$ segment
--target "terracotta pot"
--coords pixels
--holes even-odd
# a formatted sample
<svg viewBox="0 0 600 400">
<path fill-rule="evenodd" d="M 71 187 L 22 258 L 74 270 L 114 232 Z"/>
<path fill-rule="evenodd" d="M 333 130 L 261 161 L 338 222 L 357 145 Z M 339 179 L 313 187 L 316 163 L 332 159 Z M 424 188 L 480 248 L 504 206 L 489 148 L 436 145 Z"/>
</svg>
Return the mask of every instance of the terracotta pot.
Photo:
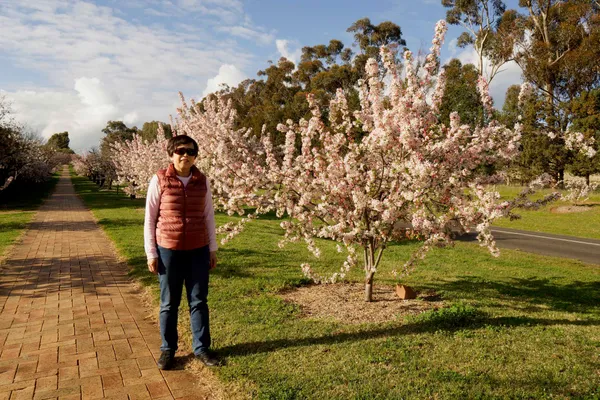
<svg viewBox="0 0 600 400">
<path fill-rule="evenodd" d="M 398 284 L 400 285 L 396 285 L 396 293 L 398 297 L 404 300 L 411 299 L 415 299 L 417 296 L 416 292 L 410 287 L 408 286 L 402 285 Z"/>
</svg>

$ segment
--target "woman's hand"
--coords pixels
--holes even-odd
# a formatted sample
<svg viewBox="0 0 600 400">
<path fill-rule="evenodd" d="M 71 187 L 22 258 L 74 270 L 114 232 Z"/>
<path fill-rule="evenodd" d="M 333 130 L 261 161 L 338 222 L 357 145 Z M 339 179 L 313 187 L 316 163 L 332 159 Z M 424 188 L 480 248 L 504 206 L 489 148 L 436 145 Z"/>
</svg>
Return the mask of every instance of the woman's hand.
<svg viewBox="0 0 600 400">
<path fill-rule="evenodd" d="M 216 251 L 211 251 L 210 254 L 210 270 L 213 270 L 215 267 L 216 269 L 217 261 Z"/>
<path fill-rule="evenodd" d="M 151 273 L 156 274 L 158 273 L 158 258 L 154 258 L 152 259 L 148 259 L 147 263 L 148 269 Z"/>
</svg>

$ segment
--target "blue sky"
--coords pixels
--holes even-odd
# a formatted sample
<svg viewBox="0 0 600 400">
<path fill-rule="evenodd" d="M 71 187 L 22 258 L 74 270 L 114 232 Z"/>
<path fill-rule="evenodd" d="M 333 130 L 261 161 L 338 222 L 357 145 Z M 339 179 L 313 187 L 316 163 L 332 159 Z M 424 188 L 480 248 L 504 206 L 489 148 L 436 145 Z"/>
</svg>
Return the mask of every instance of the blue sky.
<svg viewBox="0 0 600 400">
<path fill-rule="evenodd" d="M 376 24 L 388 19 L 400 25 L 409 48 L 414 51 L 429 48 L 435 22 L 444 18 L 446 11 L 437 0 L 374 0 L 370 1 L 338 0 L 107 0 L 101 1 L 67 0 L 40 0 L 36 2 L 24 2 L 20 0 L 1 0 L 0 5 L 0 93 L 11 101 L 18 118 L 46 138 L 56 132 L 69 131 L 73 149 L 82 150 L 97 146 L 107 120 L 123 120 L 131 126 L 152 120 L 167 120 L 178 105 L 178 91 L 197 99 L 218 88 L 219 83 L 237 84 L 241 79 L 256 77 L 256 72 L 282 56 L 297 60 L 302 46 L 326 43 L 335 37 L 350 47 L 353 37 L 345 31 L 357 18 L 368 17 Z M 506 87 L 520 81 L 520 70 L 511 63 L 493 82 L 491 90 L 497 105 L 502 104 Z M 473 49 L 457 49 L 453 42 L 462 30 L 458 27 L 450 27 L 442 53 L 443 62 L 455 56 L 466 62 L 473 59 Z M 508 7 L 516 7 L 516 0 L 506 1 Z"/>
</svg>

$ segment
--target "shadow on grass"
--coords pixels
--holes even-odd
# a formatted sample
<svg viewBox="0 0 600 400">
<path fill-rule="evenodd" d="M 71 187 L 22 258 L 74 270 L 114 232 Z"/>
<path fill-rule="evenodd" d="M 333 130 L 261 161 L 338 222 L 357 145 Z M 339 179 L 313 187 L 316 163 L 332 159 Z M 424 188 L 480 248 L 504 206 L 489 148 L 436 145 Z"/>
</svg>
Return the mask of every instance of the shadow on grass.
<svg viewBox="0 0 600 400">
<path fill-rule="evenodd" d="M 1 222 L 0 224 L 0 228 L 2 231 L 6 231 L 17 230 L 22 229 L 28 226 L 27 222 L 19 221 L 21 222 Z"/>
<path fill-rule="evenodd" d="M 127 260 L 127 264 L 129 268 L 128 275 L 131 278 L 133 278 L 144 286 L 149 287 L 158 287 L 158 279 L 157 275 L 153 274 L 148 270 L 147 265 L 147 259 L 145 255 L 130 257 Z"/>
<path fill-rule="evenodd" d="M 36 184 L 19 184 L 18 180 L 14 183 L 10 185 L 4 190 L 0 191 L 0 211 L 16 210 L 21 211 L 36 211 L 46 197 L 52 194 L 59 179 L 59 174 L 53 174 L 47 181 Z"/>
<path fill-rule="evenodd" d="M 521 377 L 516 374 L 511 374 L 511 376 L 506 378 L 499 378 L 490 373 L 486 373 L 476 377 L 471 377 L 464 383 L 480 383 L 492 388 L 508 388 L 512 392 L 520 393 L 517 395 L 512 394 L 509 398 L 538 398 L 542 399 L 557 398 L 586 399 L 596 399 L 600 398 L 600 386 L 594 389 L 592 385 L 591 391 L 585 388 L 578 388 L 574 385 L 569 387 L 564 380 L 557 376 L 545 375 L 539 375 L 534 379 L 530 376 Z M 479 398 L 497 398 L 501 397 L 492 393 L 485 393 L 476 397 Z"/>
<path fill-rule="evenodd" d="M 275 264 L 263 261 L 269 256 L 268 251 L 259 251 L 248 249 L 242 249 L 230 247 L 219 248 L 218 256 L 220 260 L 217 268 L 210 273 L 226 277 L 257 278 L 257 269 L 261 270 L 260 275 L 264 275 L 264 270 L 272 270 L 275 276 L 279 272 L 280 266 Z"/>
<path fill-rule="evenodd" d="M 113 217 L 109 219 L 105 218 L 98 219 L 98 225 L 104 226 L 110 229 L 121 228 L 133 227 L 140 228 L 141 224 L 141 219 L 119 218 L 115 218 Z"/>
<path fill-rule="evenodd" d="M 587 313 L 597 312 L 600 305 L 600 281 L 583 282 L 577 281 L 566 284 L 557 284 L 546 278 L 512 278 L 507 281 L 490 281 L 475 277 L 467 276 L 460 276 L 452 282 L 444 282 L 434 285 L 437 291 L 453 292 L 460 293 L 460 297 L 468 296 L 474 300 L 483 296 L 490 299 L 490 293 L 496 292 L 503 297 L 510 297 L 536 305 L 545 305 L 556 311 Z"/>
<path fill-rule="evenodd" d="M 243 271 L 239 268 L 227 263 L 220 263 L 217 268 L 211 271 L 210 274 L 219 276 L 223 278 L 242 278 L 251 279 L 256 277 L 255 275 L 249 272 Z"/>
<path fill-rule="evenodd" d="M 145 206 L 145 199 L 132 199 L 113 193 L 102 193 L 100 198 L 97 191 L 92 193 L 78 192 L 79 196 L 83 199 L 85 203 L 89 208 L 98 210 L 107 209 L 118 209 L 127 208 L 136 209 Z"/>
<path fill-rule="evenodd" d="M 134 208 L 145 207 L 145 199 L 141 198 L 136 199 L 132 199 L 121 190 L 117 193 L 116 189 L 107 190 L 107 189 L 101 188 L 93 182 L 85 177 L 77 176 L 71 176 L 71 180 L 77 193 L 84 201 L 89 208 L 100 209 Z"/>
<path fill-rule="evenodd" d="M 509 327 L 532 326 L 570 325 L 591 326 L 600 326 L 600 320 L 575 321 L 566 319 L 549 319 L 525 317 L 498 317 L 492 318 L 481 315 L 474 319 L 462 322 L 461 326 L 448 327 L 436 320 L 411 323 L 403 325 L 377 329 L 363 330 L 357 332 L 333 334 L 316 337 L 290 338 L 273 340 L 242 343 L 224 347 L 218 350 L 221 356 L 240 356 L 271 352 L 286 348 L 305 347 L 317 345 L 332 345 L 350 342 L 357 342 L 375 339 L 444 331 L 449 333 L 461 330 L 474 330 L 486 327 Z"/>
<path fill-rule="evenodd" d="M 156 285 L 158 281 L 156 275 L 150 273 L 147 268 L 147 259 L 145 255 L 129 257 L 128 256 L 127 263 L 130 268 L 128 275 L 133 278 L 139 280 L 142 284 L 147 286 Z M 234 277 L 239 278 L 247 278 L 249 279 L 256 278 L 256 275 L 251 272 L 248 272 L 236 264 L 237 265 L 225 262 L 219 262 L 218 267 L 210 272 L 211 275 L 217 275 L 221 277 L 228 278 Z"/>
<path fill-rule="evenodd" d="M 281 220 L 287 218 L 287 214 L 282 217 L 277 217 L 277 216 L 275 211 L 271 211 L 265 214 L 261 214 L 258 218 L 260 220 Z M 254 213 L 256 209 L 254 208 L 246 208 L 245 211 L 246 211 L 246 215 L 250 215 Z"/>
<path fill-rule="evenodd" d="M 333 345 L 348 342 L 359 342 L 373 339 L 438 332 L 451 332 L 475 330 L 485 328 L 508 328 L 563 325 L 580 326 L 600 326 L 600 321 L 597 317 L 597 310 L 600 303 L 600 282 L 583 282 L 577 281 L 566 284 L 556 284 L 547 279 L 532 278 L 528 279 L 516 278 L 506 282 L 496 281 L 491 282 L 468 276 L 458 277 L 457 281 L 432 285 L 435 290 L 447 293 L 454 292 L 461 298 L 481 299 L 482 295 L 492 303 L 507 296 L 534 304 L 542 304 L 554 310 L 592 314 L 594 318 L 577 320 L 564 318 L 539 318 L 531 316 L 491 316 L 470 306 L 455 306 L 421 314 L 413 318 L 409 318 L 405 324 L 372 329 L 366 329 L 355 332 L 339 333 L 313 337 L 288 338 L 242 343 L 224 347 L 220 351 L 223 356 L 238 356 L 276 351 L 281 349 L 319 345 Z"/>
</svg>

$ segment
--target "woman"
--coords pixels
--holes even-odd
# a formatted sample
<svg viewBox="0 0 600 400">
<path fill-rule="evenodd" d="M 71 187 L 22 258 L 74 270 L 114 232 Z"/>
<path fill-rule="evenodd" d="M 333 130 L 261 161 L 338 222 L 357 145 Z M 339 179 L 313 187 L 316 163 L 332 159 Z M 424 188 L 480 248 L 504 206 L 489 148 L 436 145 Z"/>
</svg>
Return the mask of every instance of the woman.
<svg viewBox="0 0 600 400">
<path fill-rule="evenodd" d="M 147 195 L 144 230 L 145 246 L 148 262 L 148 269 L 159 277 L 160 287 L 160 311 L 159 318 L 162 341 L 161 354 L 157 364 L 160 369 L 166 370 L 172 367 L 175 352 L 178 347 L 177 319 L 183 284 L 185 284 L 190 312 L 191 331 L 193 338 L 193 349 L 195 356 L 207 366 L 217 365 L 218 361 L 209 350 L 211 342 L 209 324 L 209 311 L 207 302 L 209 270 L 215 268 L 217 263 L 216 252 L 217 248 L 212 198 L 208 179 L 198 170 L 194 163 L 198 154 L 198 143 L 187 135 L 179 135 L 168 140 L 167 149 L 171 162 L 168 168 L 160 170 L 151 179 Z"/>
</svg>

